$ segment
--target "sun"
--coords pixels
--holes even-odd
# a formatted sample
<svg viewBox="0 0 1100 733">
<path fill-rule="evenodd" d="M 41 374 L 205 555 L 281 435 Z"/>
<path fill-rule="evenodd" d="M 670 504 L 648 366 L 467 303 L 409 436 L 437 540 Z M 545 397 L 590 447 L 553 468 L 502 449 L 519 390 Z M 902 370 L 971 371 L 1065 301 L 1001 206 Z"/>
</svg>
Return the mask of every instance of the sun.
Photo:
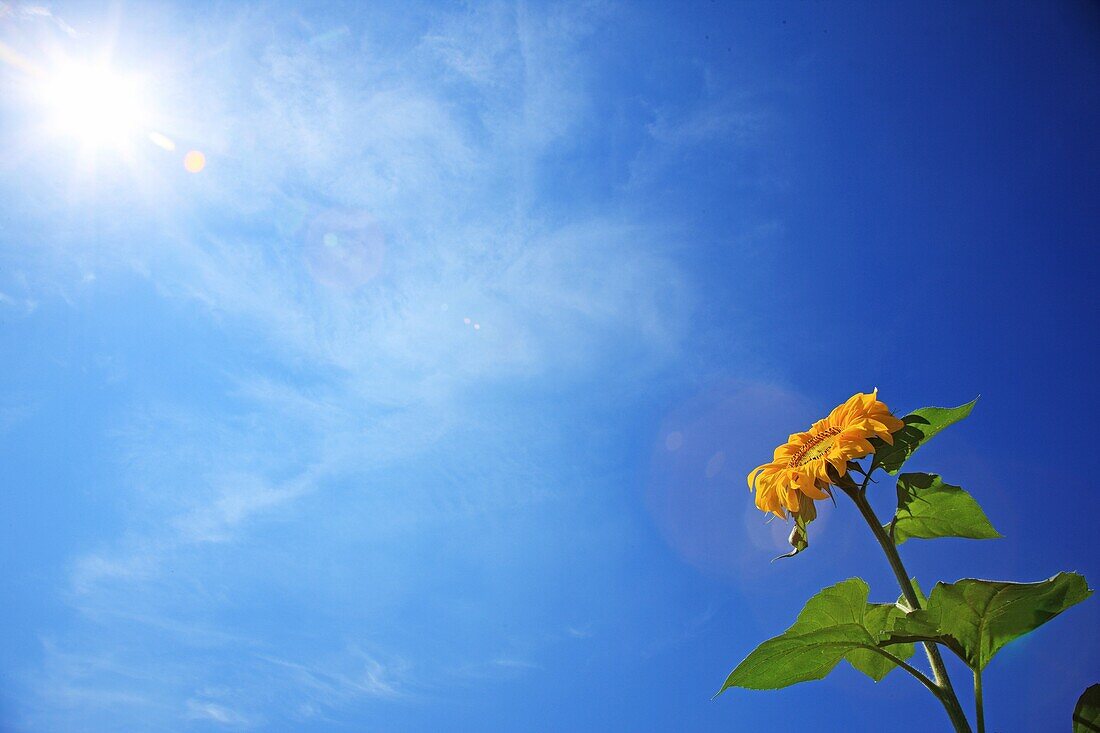
<svg viewBox="0 0 1100 733">
<path fill-rule="evenodd" d="M 121 71 L 110 63 L 109 49 L 83 58 L 69 55 L 58 48 L 40 49 L 41 60 L 26 56 L 0 41 L 0 72 L 8 65 L 24 101 L 34 113 L 34 137 L 46 138 L 52 143 L 62 139 L 74 140 L 76 150 L 68 149 L 67 154 L 76 153 L 72 160 L 81 174 L 96 174 L 101 161 L 113 165 L 119 161 L 141 176 L 152 161 L 143 146 L 151 145 L 173 156 L 182 155 L 182 167 L 187 173 L 198 174 L 207 168 L 207 156 L 202 150 L 183 148 L 187 154 L 177 153 L 177 142 L 167 135 L 165 127 L 173 127 L 172 118 L 160 113 L 157 101 L 164 102 L 165 83 L 155 72 L 145 69 L 141 72 Z"/>
<path fill-rule="evenodd" d="M 43 75 L 38 88 L 40 99 L 48 111 L 48 124 L 53 131 L 77 138 L 84 146 L 94 148 L 128 146 L 137 138 L 146 134 L 148 117 L 143 85 L 139 78 L 116 73 L 107 64 L 85 63 L 66 61 Z"/>
</svg>

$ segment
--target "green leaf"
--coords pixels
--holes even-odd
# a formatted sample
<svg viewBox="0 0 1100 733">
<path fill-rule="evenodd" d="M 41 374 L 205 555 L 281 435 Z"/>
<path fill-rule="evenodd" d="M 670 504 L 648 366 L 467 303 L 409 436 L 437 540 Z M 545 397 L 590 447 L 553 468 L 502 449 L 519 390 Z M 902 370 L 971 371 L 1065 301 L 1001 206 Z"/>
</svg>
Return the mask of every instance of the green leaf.
<svg viewBox="0 0 1100 733">
<path fill-rule="evenodd" d="M 869 440 L 876 450 L 871 469 L 882 467 L 889 473 L 896 474 L 908 458 L 923 444 L 945 428 L 967 417 L 976 403 L 978 398 L 955 408 L 927 407 L 919 409 L 903 418 L 905 426 L 893 435 L 893 445 L 888 444 L 876 437 Z"/>
<path fill-rule="evenodd" d="M 888 611 L 878 611 L 879 604 L 867 604 L 869 589 L 864 580 L 853 578 L 824 589 L 810 599 L 792 626 L 781 635 L 764 642 L 746 657 L 729 675 L 718 694 L 733 686 L 754 689 L 777 689 L 801 682 L 823 678 L 847 655 L 856 650 L 870 650 L 879 645 L 878 638 L 895 620 Z M 866 664 L 862 657 L 858 656 L 852 664 L 877 680 L 890 671 Z M 898 616 L 904 614 L 897 608 Z"/>
<path fill-rule="evenodd" d="M 912 609 L 902 594 L 894 605 L 882 604 L 869 604 L 865 616 L 865 624 L 872 636 L 881 639 L 885 633 L 894 627 L 904 615 Z M 871 677 L 875 682 L 879 682 L 891 670 L 896 666 L 891 660 L 876 652 L 866 649 L 857 649 L 846 655 L 847 661 L 855 668 Z M 903 660 L 908 660 L 916 652 L 913 643 L 900 643 L 888 648 L 891 654 Z M 912 578 L 911 582 L 922 606 L 926 604 L 926 599 L 916 578 Z"/>
<path fill-rule="evenodd" d="M 1094 684 L 1086 689 L 1079 699 L 1073 713 L 1073 733 L 1095 733 L 1100 732 L 1100 684 Z"/>
<path fill-rule="evenodd" d="M 899 476 L 897 484 L 898 505 L 893 521 L 886 527 L 898 545 L 911 538 L 959 537 L 978 539 L 988 539 L 1001 537 L 972 496 L 960 487 L 944 483 L 938 475 L 921 473 L 906 473 Z"/>
<path fill-rule="evenodd" d="M 916 577 L 910 579 L 916 596 L 919 603 L 922 608 L 927 606 L 927 597 L 924 593 Z M 898 601 L 898 605 L 907 611 L 913 610 L 904 597 L 903 594 Z"/>
<path fill-rule="evenodd" d="M 939 583 L 933 588 L 926 609 L 914 611 L 894 620 L 893 630 L 882 637 L 888 642 L 932 641 L 946 645 L 964 659 L 971 668 L 980 671 L 1004 645 L 1037 628 L 1070 607 L 1092 595 L 1084 577 L 1075 573 L 1061 573 L 1051 579 L 1035 583 L 1019 583 L 964 579 L 952 584 Z"/>
<path fill-rule="evenodd" d="M 858 648 L 847 653 L 844 658 L 856 669 L 872 678 L 875 682 L 879 682 L 892 670 L 896 667 L 895 663 L 886 657 L 870 649 Z M 879 639 L 883 632 L 893 627 L 898 617 L 904 616 L 905 610 L 894 604 L 867 604 L 863 624 L 873 639 Z M 903 660 L 908 660 L 916 652 L 912 643 L 893 645 L 888 652 Z"/>
</svg>

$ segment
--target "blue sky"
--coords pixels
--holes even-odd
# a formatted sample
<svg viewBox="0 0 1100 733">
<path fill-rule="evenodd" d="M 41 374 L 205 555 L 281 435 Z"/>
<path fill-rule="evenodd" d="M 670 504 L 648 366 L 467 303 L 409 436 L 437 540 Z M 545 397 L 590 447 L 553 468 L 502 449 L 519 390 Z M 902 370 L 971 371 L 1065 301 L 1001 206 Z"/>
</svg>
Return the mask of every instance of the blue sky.
<svg viewBox="0 0 1100 733">
<path fill-rule="evenodd" d="M 756 643 L 786 628 L 811 592 L 855 574 L 868 579 L 875 601 L 897 597 L 888 569 L 850 506 L 823 507 L 808 553 L 774 564 L 786 533 L 754 510 L 743 477 L 782 440 L 855 392 L 874 388 L 895 411 L 982 398 L 972 417 L 924 449 L 914 463 L 972 491 L 1005 540 L 908 542 L 903 553 L 923 585 L 968 576 L 1037 581 L 1065 568 L 1098 580 L 1095 483 L 1098 233 L 1100 222 L 1100 14 L 1091 3 L 935 4 L 408 4 L 80 3 L 0 5 L 0 43 L 36 64 L 110 55 L 112 69 L 141 78 L 149 128 L 176 142 L 171 152 L 138 137 L 94 153 L 48 123 L 25 72 L 9 61 L 0 74 L 0 465 L 2 469 L 0 726 L 4 731 L 677 730 L 868 730 L 887 717 L 898 731 L 927 730 L 945 721 L 926 691 L 898 672 L 876 686 L 844 665 L 826 680 L 765 694 L 736 690 L 711 700 L 726 674 Z M 1100 607 L 1094 598 L 1000 655 L 985 676 L 990 730 L 1064 729 L 1077 694 L 1100 676 Z M 188 149 L 206 154 L 200 174 L 182 168 Z M 875 499 L 885 514 L 893 491 L 885 485 Z"/>
</svg>

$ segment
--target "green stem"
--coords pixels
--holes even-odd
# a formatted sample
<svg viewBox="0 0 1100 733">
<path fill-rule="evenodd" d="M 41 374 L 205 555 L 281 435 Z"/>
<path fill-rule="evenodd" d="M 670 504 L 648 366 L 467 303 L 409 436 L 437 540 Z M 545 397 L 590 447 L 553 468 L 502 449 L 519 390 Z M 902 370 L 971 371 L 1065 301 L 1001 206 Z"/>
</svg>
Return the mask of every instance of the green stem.
<svg viewBox="0 0 1100 733">
<path fill-rule="evenodd" d="M 853 501 L 866 521 L 885 554 L 905 599 L 911 608 L 916 610 L 921 608 L 921 603 L 894 543 L 886 533 L 865 496 L 865 490 L 870 477 L 870 470 L 860 487 L 840 487 Z M 955 693 L 942 658 L 936 645 L 930 642 L 923 644 L 933 672 L 935 686 L 943 693 L 937 697 L 943 705 L 957 733 L 971 733 L 971 729 Z"/>
<path fill-rule="evenodd" d="M 981 671 L 976 669 L 974 672 L 974 691 L 976 707 L 976 717 L 978 733 L 985 733 L 985 726 L 983 700 L 982 682 Z"/>
<path fill-rule="evenodd" d="M 866 646 L 876 652 L 913 676 L 935 696 L 945 707 L 957 731 L 969 731 L 968 724 L 956 700 L 952 701 L 947 692 L 930 679 L 922 672 L 898 657 L 881 647 Z M 985 733 L 981 727 L 982 721 L 979 717 L 979 733 Z"/>
<path fill-rule="evenodd" d="M 944 691 L 939 687 L 922 672 L 898 657 L 881 647 L 869 646 L 865 647 L 879 654 L 887 659 L 913 676 L 933 694 L 939 699 L 941 699 Z"/>
</svg>

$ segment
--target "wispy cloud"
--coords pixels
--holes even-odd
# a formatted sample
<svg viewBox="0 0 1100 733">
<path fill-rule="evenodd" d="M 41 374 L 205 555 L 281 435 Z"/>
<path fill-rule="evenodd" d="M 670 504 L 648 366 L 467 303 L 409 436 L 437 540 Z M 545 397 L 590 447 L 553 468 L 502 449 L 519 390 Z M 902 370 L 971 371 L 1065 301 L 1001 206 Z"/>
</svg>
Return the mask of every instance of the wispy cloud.
<svg viewBox="0 0 1100 733">
<path fill-rule="evenodd" d="M 3 19 L 5 15 L 10 14 L 22 20 L 35 20 L 44 19 L 52 23 L 57 30 L 70 37 L 77 37 L 79 33 L 67 23 L 48 7 L 30 3 L 8 2 L 0 2 L 0 19 Z"/>
<path fill-rule="evenodd" d="M 646 128 L 647 139 L 631 161 L 629 187 L 643 188 L 669 172 L 700 156 L 726 156 L 735 161 L 758 150 L 769 129 L 766 107 L 747 96 L 731 96 L 726 92 L 714 91 L 712 83 L 705 83 L 701 92 L 699 104 L 683 108 L 654 108 Z M 760 173 L 750 173 L 756 166 L 743 166 L 747 169 L 740 176 L 764 175 Z"/>
<path fill-rule="evenodd" d="M 187 699 L 186 704 L 188 718 L 209 721 L 226 726 L 247 727 L 253 724 L 250 718 L 226 706 L 206 700 L 198 699 Z"/>
<path fill-rule="evenodd" d="M 622 373 L 659 368 L 677 355 L 693 303 L 676 258 L 673 228 L 610 209 L 563 217 L 540 202 L 550 194 L 539 165 L 569 136 L 590 126 L 589 76 L 578 45 L 602 23 L 599 7 L 536 9 L 522 4 L 427 12 L 424 31 L 390 40 L 373 28 L 274 21 L 247 10 L 196 33 L 186 93 L 204 105 L 167 132 L 203 145 L 211 162 L 189 200 L 160 191 L 180 208 L 130 220 L 131 230 L 106 228 L 111 247 L 95 254 L 96 272 L 144 278 L 162 297 L 255 346 L 257 358 L 211 377 L 222 393 L 137 402 L 113 431 L 125 528 L 72 560 L 67 597 L 87 625 L 79 638 L 56 642 L 49 656 L 111 654 L 135 676 L 152 676 L 139 700 L 113 699 L 121 707 L 154 701 L 159 721 L 192 718 L 230 727 L 257 725 L 269 715 L 330 716 L 359 700 L 404 700 L 431 686 L 416 675 L 430 660 L 409 660 L 400 647 L 363 653 L 364 622 L 384 623 L 423 582 L 403 570 L 418 546 L 406 530 L 553 500 L 561 469 L 539 461 L 538 425 L 522 425 L 527 416 L 469 407 L 485 385 L 523 385 L 543 376 L 582 378 L 597 359 L 617 359 Z M 722 108 L 683 117 L 661 112 L 650 126 L 651 148 L 696 144 L 754 124 L 738 111 Z M 96 288 L 104 277 L 84 278 L 89 252 L 65 237 L 44 248 L 37 278 L 67 255 L 66 288 Z M 265 625 L 266 608 L 274 603 L 334 625 L 306 643 L 293 630 Z M 96 680 L 98 668 L 70 666 L 37 677 L 42 698 Z M 502 654 L 483 664 L 515 674 L 540 667 L 527 654 Z M 177 662 L 155 674 L 142 648 L 166 644 Z M 231 672 L 212 663 L 214 649 L 234 657 Z M 357 592 L 365 608 L 341 606 Z M 590 630 L 577 626 L 566 635 L 585 639 Z M 291 538 L 307 560 L 286 549 Z M 387 472 L 402 468 L 401 485 Z"/>
<path fill-rule="evenodd" d="M 11 309 L 21 315 L 31 315 L 37 308 L 40 302 L 35 299 L 31 298 L 17 298 L 0 291 L 0 305 Z"/>
<path fill-rule="evenodd" d="M 399 661 L 389 666 L 384 665 L 375 658 L 357 649 L 352 649 L 340 662 L 340 667 L 308 665 L 268 656 L 260 656 L 259 658 L 284 671 L 297 680 L 299 689 L 310 689 L 311 704 L 315 705 L 319 703 L 332 707 L 343 701 L 360 697 L 395 698 L 409 693 L 401 688 L 399 679 L 405 672 L 405 664 Z"/>
<path fill-rule="evenodd" d="M 642 657 L 649 658 L 677 647 L 695 638 L 704 632 L 719 610 L 713 605 L 706 608 L 683 622 L 680 627 L 654 639 L 640 652 Z"/>
</svg>

